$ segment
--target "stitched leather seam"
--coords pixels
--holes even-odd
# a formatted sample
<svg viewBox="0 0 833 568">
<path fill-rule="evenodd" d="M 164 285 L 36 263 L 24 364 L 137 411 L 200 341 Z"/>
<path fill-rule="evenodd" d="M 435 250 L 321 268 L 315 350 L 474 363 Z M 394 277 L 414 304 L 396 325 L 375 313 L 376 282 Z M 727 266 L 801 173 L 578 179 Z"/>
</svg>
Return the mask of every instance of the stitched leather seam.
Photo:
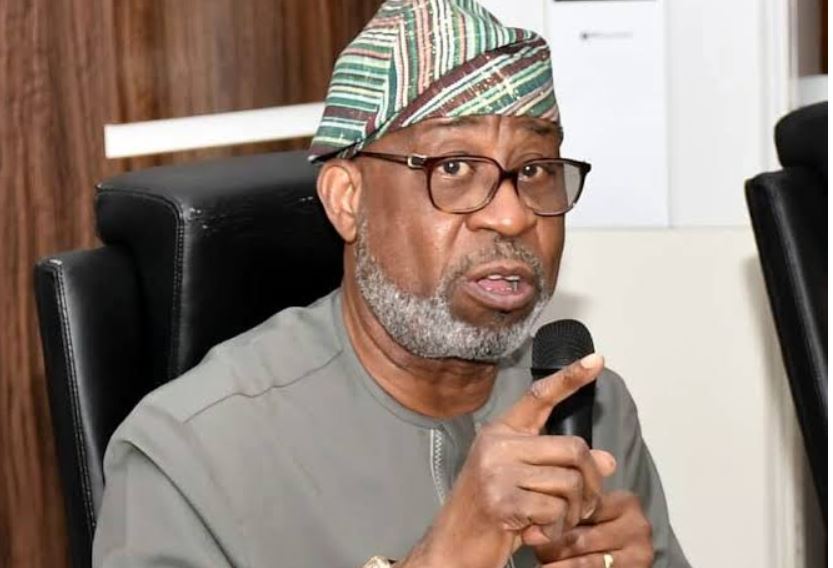
<svg viewBox="0 0 833 568">
<path fill-rule="evenodd" d="M 171 292 L 171 311 L 169 318 L 171 348 L 168 353 L 167 370 L 168 378 L 173 378 L 176 370 L 176 359 L 179 352 L 179 318 L 180 304 L 178 300 L 181 294 L 182 286 L 182 262 L 184 247 L 184 216 L 179 204 L 162 196 L 151 193 L 148 188 L 123 188 L 115 189 L 100 185 L 99 189 L 100 193 L 108 193 L 114 195 L 127 194 L 134 197 L 160 203 L 171 212 L 175 222 L 176 242 L 174 265 L 174 279 Z"/>
<path fill-rule="evenodd" d="M 69 313 L 63 276 L 61 269 L 49 266 L 48 269 L 57 283 L 56 292 L 56 302 L 60 312 L 61 336 L 67 356 L 65 361 L 68 383 L 70 390 L 70 413 L 72 417 L 76 456 L 81 472 L 80 480 L 82 487 L 83 504 L 85 509 L 85 525 L 89 537 L 93 538 L 95 514 L 87 462 L 87 455 L 83 440 L 81 419 L 79 415 L 80 399 L 77 386 L 77 372 L 74 355 L 72 338 L 69 327 Z"/>
</svg>

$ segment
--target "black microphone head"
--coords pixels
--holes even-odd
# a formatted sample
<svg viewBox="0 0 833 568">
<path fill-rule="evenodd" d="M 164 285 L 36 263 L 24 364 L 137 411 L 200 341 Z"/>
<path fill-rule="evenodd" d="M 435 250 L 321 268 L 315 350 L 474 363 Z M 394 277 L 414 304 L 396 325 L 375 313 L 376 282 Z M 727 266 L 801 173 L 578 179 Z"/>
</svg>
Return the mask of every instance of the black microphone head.
<svg viewBox="0 0 833 568">
<path fill-rule="evenodd" d="M 533 341 L 532 358 L 532 367 L 536 369 L 558 369 L 563 368 L 575 361 L 595 351 L 592 338 L 586 326 L 577 320 L 563 319 L 543 325 L 536 333 Z"/>
</svg>

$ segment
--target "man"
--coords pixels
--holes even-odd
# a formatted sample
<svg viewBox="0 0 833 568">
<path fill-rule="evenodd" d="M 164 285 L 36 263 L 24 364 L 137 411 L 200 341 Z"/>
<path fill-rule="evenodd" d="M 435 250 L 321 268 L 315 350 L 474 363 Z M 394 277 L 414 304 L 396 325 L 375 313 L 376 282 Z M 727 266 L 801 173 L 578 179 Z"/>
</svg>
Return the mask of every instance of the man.
<svg viewBox="0 0 833 568">
<path fill-rule="evenodd" d="M 622 382 L 595 353 L 530 387 L 528 342 L 531 326 L 554 290 L 564 238 L 564 215 L 576 202 L 589 165 L 559 157 L 561 135 L 546 43 L 532 32 L 505 28 L 473 0 L 387 1 L 336 63 L 323 120 L 312 146 L 312 158 L 322 164 L 317 188 L 329 219 L 345 242 L 342 288 L 306 308 L 284 310 L 260 326 L 213 349 L 199 366 L 146 398 L 112 437 L 105 461 L 107 481 L 94 549 L 95 566 L 327 566 L 478 567 L 688 566 L 669 524 L 662 487 L 640 433 L 635 407 Z M 580 439 L 538 435 L 553 406 L 598 376 L 592 451 Z"/>
</svg>

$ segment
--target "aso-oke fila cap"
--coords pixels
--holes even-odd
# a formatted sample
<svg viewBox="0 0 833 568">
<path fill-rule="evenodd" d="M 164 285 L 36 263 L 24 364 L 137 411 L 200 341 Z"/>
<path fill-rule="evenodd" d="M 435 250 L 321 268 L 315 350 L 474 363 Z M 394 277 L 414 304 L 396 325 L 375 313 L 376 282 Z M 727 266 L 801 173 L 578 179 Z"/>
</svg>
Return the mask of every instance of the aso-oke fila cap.
<svg viewBox="0 0 833 568">
<path fill-rule="evenodd" d="M 388 0 L 360 33 L 341 53 L 333 70 L 322 119 L 310 149 L 310 161 L 322 161 L 336 156 L 348 158 L 384 134 L 430 118 L 496 114 L 511 116 L 525 115 L 558 121 L 558 110 L 554 94 L 549 49 L 545 40 L 532 31 L 504 26 L 475 0 Z"/>
</svg>

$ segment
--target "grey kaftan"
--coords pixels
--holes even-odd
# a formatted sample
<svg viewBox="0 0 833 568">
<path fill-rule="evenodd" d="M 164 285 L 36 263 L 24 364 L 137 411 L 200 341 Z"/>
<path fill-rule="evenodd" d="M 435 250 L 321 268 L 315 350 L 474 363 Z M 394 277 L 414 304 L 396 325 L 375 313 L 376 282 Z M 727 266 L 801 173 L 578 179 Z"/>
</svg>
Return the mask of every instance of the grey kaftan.
<svg viewBox="0 0 833 568">
<path fill-rule="evenodd" d="M 249 332 L 215 347 L 197 367 L 147 396 L 112 436 L 105 458 L 106 487 L 94 542 L 94 566 L 110 568 L 164 566 L 193 567 L 276 567 L 357 568 L 374 555 L 403 558 L 425 532 L 447 494 L 479 424 L 494 417 L 520 397 L 530 382 L 529 364 L 520 356 L 503 364 L 489 401 L 476 413 L 451 420 L 435 420 L 407 410 L 385 393 L 361 366 L 347 338 L 340 310 L 341 298 L 338 290 L 307 308 L 286 309 Z M 607 370 L 598 380 L 594 425 L 594 446 L 613 452 L 620 466 L 606 488 L 625 488 L 638 494 L 653 525 L 657 567 L 688 567 L 670 525 L 660 480 L 641 435 L 635 406 L 621 378 Z M 514 559 L 516 568 L 537 566 L 529 551 L 522 549 Z"/>
</svg>

